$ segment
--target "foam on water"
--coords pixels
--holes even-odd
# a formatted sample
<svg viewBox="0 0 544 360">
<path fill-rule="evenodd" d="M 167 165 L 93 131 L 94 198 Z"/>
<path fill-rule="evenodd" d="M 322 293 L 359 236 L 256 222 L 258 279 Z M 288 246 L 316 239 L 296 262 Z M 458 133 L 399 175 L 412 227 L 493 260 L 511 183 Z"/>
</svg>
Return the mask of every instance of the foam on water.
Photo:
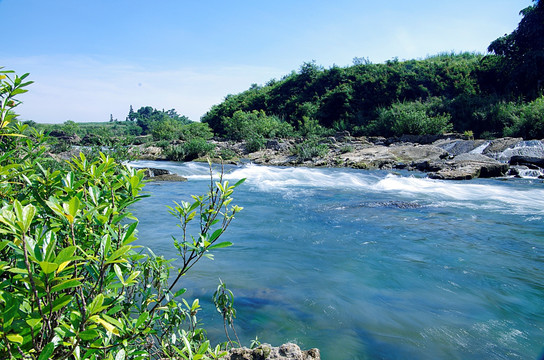
<svg viewBox="0 0 544 360">
<path fill-rule="evenodd" d="M 521 156 L 540 157 L 540 158 L 544 157 L 544 143 L 539 140 L 530 140 L 526 141 L 522 141 L 517 144 L 513 147 L 509 148 L 498 154 L 496 158 L 500 161 L 507 162 L 513 156 Z"/>
<path fill-rule="evenodd" d="M 287 192 L 291 190 L 304 191 L 332 188 L 349 190 L 359 192 L 363 196 L 368 193 L 380 193 L 397 194 L 412 200 L 423 200 L 433 203 L 452 202 L 461 207 L 494 209 L 503 212 L 510 212 L 518 214 L 544 214 L 544 189 L 540 188 L 520 189 L 513 189 L 507 184 L 487 184 L 464 181 L 460 182 L 437 180 L 412 176 L 400 176 L 391 174 L 373 173 L 343 169 L 283 168 L 252 165 L 247 165 L 233 170 L 224 177 L 230 180 L 246 178 L 247 183 L 262 191 L 279 192 Z"/>
<path fill-rule="evenodd" d="M 472 182 L 452 182 L 425 178 L 403 177 L 391 175 L 387 175 L 384 179 L 379 181 L 374 187 L 375 190 L 382 191 L 397 192 L 408 196 L 419 197 L 424 197 L 433 201 L 452 201 L 459 205 L 464 203 L 471 208 L 475 204 L 488 208 L 496 208 L 507 212 L 511 211 L 518 214 L 544 214 L 544 189 L 540 188 L 534 188 L 525 190 L 513 189 L 505 184 L 505 185 L 476 184 Z"/>
<path fill-rule="evenodd" d="M 477 154 L 483 154 L 483 151 L 489 146 L 490 142 L 491 141 L 487 141 L 485 142 L 471 151 L 470 152 L 470 153 Z"/>
<path fill-rule="evenodd" d="M 345 169 L 290 167 L 274 167 L 249 164 L 241 166 L 226 166 L 224 178 L 232 182 L 246 177 L 246 184 L 260 191 L 277 192 L 288 198 L 293 198 L 299 195 L 309 194 L 322 189 L 340 189 L 354 192 L 363 197 L 368 194 L 385 194 L 402 196 L 406 201 L 417 201 L 422 200 L 428 203 L 441 205 L 446 201 L 451 205 L 473 209 L 489 209 L 507 213 L 540 215 L 544 214 L 544 188 L 535 186 L 524 189 L 513 189 L 507 182 L 503 184 L 493 181 L 486 183 L 467 181 L 445 181 L 407 175 L 403 176 L 381 172 L 371 172 L 359 170 Z M 209 168 L 207 164 L 190 162 L 186 163 L 141 161 L 131 163 L 138 167 L 159 167 L 184 176 L 191 180 L 204 180 L 209 178 Z M 219 167 L 215 165 L 215 172 Z"/>
<path fill-rule="evenodd" d="M 311 168 L 296 167 L 292 168 L 273 167 L 253 165 L 247 165 L 237 169 L 226 175 L 226 179 L 235 179 L 246 178 L 248 183 L 253 185 L 264 191 L 281 191 L 288 188 L 299 187 L 324 188 L 369 188 L 370 184 L 378 179 L 374 176 L 360 173 L 339 170 L 334 172 Z"/>
</svg>

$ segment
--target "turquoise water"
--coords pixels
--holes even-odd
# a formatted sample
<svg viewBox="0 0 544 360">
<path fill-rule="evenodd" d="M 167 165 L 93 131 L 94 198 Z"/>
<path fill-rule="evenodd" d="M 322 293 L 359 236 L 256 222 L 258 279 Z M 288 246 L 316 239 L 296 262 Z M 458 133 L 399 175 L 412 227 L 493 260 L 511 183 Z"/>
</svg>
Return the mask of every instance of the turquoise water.
<svg viewBox="0 0 544 360">
<path fill-rule="evenodd" d="M 230 181 L 244 177 L 248 180 L 236 191 L 234 203 L 244 207 L 224 236 L 234 246 L 216 251 L 214 261 L 205 259 L 192 269 L 183 284 L 190 299 L 199 298 L 204 308 L 200 316 L 212 341 L 225 341 L 221 320 L 211 304 L 211 298 L 220 278 L 235 293 L 236 328 L 241 341 L 246 347 L 257 335 L 261 341 L 276 344 L 295 342 L 303 348 L 319 347 L 323 359 L 537 359 L 544 351 L 544 185 L 540 180 L 485 180 L 454 182 L 431 180 L 418 173 L 396 174 L 345 169 L 282 168 L 247 165 L 227 168 Z M 173 201 L 190 200 L 190 194 L 204 194 L 209 183 L 207 165 L 195 163 L 137 162 L 139 166 L 167 168 L 190 179 L 184 183 L 150 183 L 145 187 L 151 196 L 134 206 L 134 214 L 140 219 L 139 242 L 170 258 L 176 256 L 171 237 L 179 232 L 175 220 L 165 209 Z"/>
</svg>

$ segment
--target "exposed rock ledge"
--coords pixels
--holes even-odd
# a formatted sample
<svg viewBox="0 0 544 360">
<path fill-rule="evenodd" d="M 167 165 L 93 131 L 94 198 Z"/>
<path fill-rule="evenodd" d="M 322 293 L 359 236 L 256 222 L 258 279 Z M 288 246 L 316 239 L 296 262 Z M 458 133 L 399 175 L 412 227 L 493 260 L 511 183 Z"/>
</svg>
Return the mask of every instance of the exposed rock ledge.
<svg viewBox="0 0 544 360">
<path fill-rule="evenodd" d="M 268 344 L 263 344 L 254 349 L 240 348 L 231 349 L 227 355 L 221 358 L 221 360 L 298 360 L 320 360 L 320 353 L 318 348 L 302 351 L 298 345 L 289 343 L 277 347 L 273 347 Z"/>
<path fill-rule="evenodd" d="M 517 176 L 531 169 L 533 176 L 544 178 L 544 140 L 525 141 L 520 138 L 502 138 L 489 141 L 468 139 L 456 134 L 428 136 L 406 136 L 399 138 L 361 137 L 352 137 L 345 131 L 328 138 L 322 139 L 321 144 L 327 145 L 328 151 L 324 156 L 307 159 L 302 159 L 296 155 L 296 147 L 301 145 L 304 139 L 269 140 L 265 149 L 251 153 L 246 150 L 245 143 L 234 143 L 223 141 L 213 141 L 217 152 L 227 149 L 236 154 L 239 159 L 247 159 L 257 164 L 285 166 L 334 167 L 347 167 L 363 169 L 403 169 L 427 172 L 429 177 L 437 179 L 460 180 L 476 178 L 499 177 L 508 175 Z M 140 149 L 142 154 L 158 160 L 162 155 L 157 153 L 152 156 L 144 150 Z"/>
</svg>

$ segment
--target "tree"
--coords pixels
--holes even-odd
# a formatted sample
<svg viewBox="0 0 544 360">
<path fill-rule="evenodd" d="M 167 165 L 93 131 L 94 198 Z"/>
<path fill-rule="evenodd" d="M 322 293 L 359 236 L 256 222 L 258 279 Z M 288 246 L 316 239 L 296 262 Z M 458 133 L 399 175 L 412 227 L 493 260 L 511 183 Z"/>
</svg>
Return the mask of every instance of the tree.
<svg viewBox="0 0 544 360">
<path fill-rule="evenodd" d="M 135 119 L 135 113 L 134 113 L 132 105 L 130 105 L 129 112 L 126 118 L 126 121 L 134 121 Z"/>
<path fill-rule="evenodd" d="M 502 76 L 506 76 L 509 81 L 509 89 L 515 95 L 529 96 L 531 98 L 536 98 L 544 86 L 544 4 L 541 0 L 536 0 L 534 5 L 523 9 L 520 13 L 523 17 L 518 26 L 512 33 L 499 38 L 492 42 L 488 47 L 488 51 L 497 55 L 501 58 L 501 62 L 503 72 Z"/>
</svg>

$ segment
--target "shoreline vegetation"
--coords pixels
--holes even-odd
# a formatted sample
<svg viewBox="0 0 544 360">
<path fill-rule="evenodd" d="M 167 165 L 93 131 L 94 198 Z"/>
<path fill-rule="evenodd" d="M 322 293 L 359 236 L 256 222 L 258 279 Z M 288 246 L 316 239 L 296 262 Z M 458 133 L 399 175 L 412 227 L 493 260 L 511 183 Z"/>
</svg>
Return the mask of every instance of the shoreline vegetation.
<svg viewBox="0 0 544 360">
<path fill-rule="evenodd" d="M 203 115 L 200 122 L 194 122 L 173 110 L 158 110 L 146 105 L 135 111 L 131 105 L 125 119 L 121 121 L 110 116 L 110 123 L 77 123 L 69 120 L 62 124 L 48 125 L 27 121 L 27 125 L 49 133 L 56 141 L 52 146 L 51 153 L 61 153 L 79 146 L 110 150 L 120 158 L 146 156 L 151 158 L 185 161 L 208 157 L 221 158 L 228 161 L 238 158 L 247 158 L 254 162 L 279 165 L 344 166 L 372 169 L 377 168 L 403 168 L 426 171 L 432 177 L 450 179 L 503 176 L 524 169 L 510 168 L 507 164 L 528 167 L 541 175 L 543 154 L 536 142 L 544 138 L 544 36 L 544 3 L 536 0 L 534 5 L 521 11 L 522 19 L 514 31 L 491 42 L 486 55 L 474 53 L 444 53 L 418 60 L 391 60 L 373 65 L 367 58 L 354 58 L 352 66 L 324 68 L 313 61 L 302 64 L 298 70 L 262 85 L 253 84 L 249 89 L 238 94 L 230 94 Z M 524 146 L 528 152 L 513 153 L 509 158 L 497 158 L 497 153 Z M 490 147 L 477 149 L 489 140 Z"/>
<path fill-rule="evenodd" d="M 230 205 L 232 192 L 243 180 L 232 185 L 210 169 L 210 187 L 207 193 L 168 207 L 180 223 L 181 233 L 173 242 L 183 266 L 175 269 L 166 258 L 130 245 L 136 238 L 137 219 L 130 213 L 130 206 L 142 198 L 145 172 L 123 165 L 124 160 L 139 159 L 190 161 L 212 158 L 235 163 L 248 160 L 258 164 L 285 166 L 331 166 L 363 169 L 418 170 L 435 179 L 458 180 L 489 177 L 518 176 L 544 177 L 544 3 L 538 0 L 520 13 L 524 16 L 515 31 L 490 43 L 487 55 L 471 53 L 444 53 L 421 60 L 392 60 L 376 65 L 364 58 L 354 58 L 353 66 L 324 68 L 311 61 L 279 80 L 273 79 L 261 87 L 255 84 L 243 93 L 227 95 L 222 103 L 215 105 L 196 123 L 172 109 L 165 111 L 146 106 L 135 111 L 131 106 L 125 120 L 100 123 L 77 123 L 72 121 L 51 125 L 18 120 L 15 109 L 21 102 L 17 97 L 27 91 L 29 74 L 17 75 L 0 67 L 0 334 L 0 357 L 12 359 L 166 359 L 266 358 L 273 352 L 277 358 L 320 358 L 318 349 L 301 353 L 296 345 L 290 347 L 298 354 L 289 356 L 288 345 L 275 349 L 253 341 L 253 351 L 241 356 L 229 334 L 236 334 L 233 323 L 236 314 L 233 294 L 222 282 L 214 295 L 214 304 L 223 318 L 227 342 L 212 346 L 198 322 L 199 300 L 190 303 L 182 297 L 185 288 L 174 292 L 174 285 L 197 261 L 232 243 L 217 241 L 242 207 Z M 192 220 L 201 231 L 193 236 L 186 232 Z M 171 174 L 154 172 L 153 176 L 172 180 Z M 170 273 L 178 273 L 171 284 Z"/>
</svg>

